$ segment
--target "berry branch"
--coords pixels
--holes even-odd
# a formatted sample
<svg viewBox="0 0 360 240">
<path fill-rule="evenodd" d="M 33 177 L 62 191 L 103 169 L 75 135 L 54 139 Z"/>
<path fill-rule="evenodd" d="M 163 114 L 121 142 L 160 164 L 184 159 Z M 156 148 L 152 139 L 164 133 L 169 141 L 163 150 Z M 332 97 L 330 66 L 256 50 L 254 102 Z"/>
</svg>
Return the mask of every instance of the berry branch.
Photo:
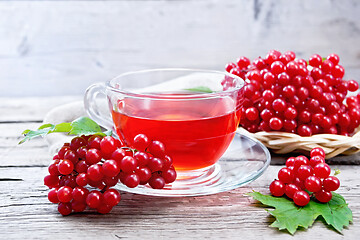
<svg viewBox="0 0 360 240">
<path fill-rule="evenodd" d="M 64 123 L 56 125 L 50 124 L 44 124 L 36 131 L 28 130 L 24 131 L 25 137 L 20 143 L 22 143 L 35 137 L 42 136 L 55 132 L 67 132 L 74 135 L 79 134 L 83 134 L 80 136 L 75 136 L 70 143 L 65 143 L 53 157 L 53 161 L 48 168 L 49 175 L 45 176 L 44 180 L 44 184 L 51 189 L 48 193 L 48 198 L 50 202 L 58 204 L 58 211 L 63 215 L 68 215 L 73 212 L 82 212 L 87 208 L 94 209 L 98 212 L 104 214 L 110 212 L 120 201 L 121 197 L 119 191 L 113 188 L 119 182 L 130 188 L 148 184 L 150 188 L 159 189 L 165 188 L 165 184 L 175 182 L 177 175 L 172 163 L 172 158 L 166 154 L 165 147 L 162 142 L 155 140 L 150 140 L 145 134 L 137 134 L 128 146 L 121 142 L 120 140 L 102 133 L 100 127 L 93 120 L 86 118 L 81 118 L 69 123 Z"/>
<path fill-rule="evenodd" d="M 248 194 L 259 201 L 268 206 L 275 207 L 275 210 L 270 212 L 277 220 L 270 226 L 288 230 L 291 234 L 295 233 L 298 227 L 302 227 L 307 228 L 312 225 L 316 218 L 321 215 L 325 220 L 325 222 L 333 227 L 340 233 L 344 226 L 348 226 L 353 220 L 351 211 L 348 207 L 344 199 L 341 195 L 334 192 L 340 187 L 340 182 L 338 178 L 334 176 L 330 176 L 331 170 L 329 166 L 325 162 L 325 153 L 323 149 L 319 148 L 313 148 L 310 153 L 310 159 L 302 155 L 288 158 L 286 162 L 286 166 L 280 169 L 277 176 L 278 178 L 271 182 L 269 189 L 272 196 L 266 195 L 256 192 Z"/>
</svg>

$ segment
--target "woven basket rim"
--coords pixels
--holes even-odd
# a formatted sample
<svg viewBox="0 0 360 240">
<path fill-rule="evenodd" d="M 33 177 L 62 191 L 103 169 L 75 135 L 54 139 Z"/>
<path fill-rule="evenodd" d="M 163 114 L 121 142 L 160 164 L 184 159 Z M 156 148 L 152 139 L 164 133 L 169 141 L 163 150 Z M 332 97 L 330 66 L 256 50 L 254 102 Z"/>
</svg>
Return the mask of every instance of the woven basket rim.
<svg viewBox="0 0 360 240">
<path fill-rule="evenodd" d="M 354 154 L 360 152 L 360 127 L 357 128 L 355 132 L 352 136 L 348 136 L 333 134 L 315 134 L 311 136 L 301 136 L 297 134 L 284 132 L 275 131 L 267 132 L 263 131 L 252 133 L 241 127 L 239 127 L 237 131 L 241 134 L 247 135 L 257 139 L 264 144 L 264 145 L 278 154 L 284 154 L 289 153 L 295 151 L 301 151 L 310 152 L 311 149 L 315 147 L 319 147 L 323 148 L 326 154 L 326 158 L 331 158 L 336 156 L 340 154 L 349 155 Z"/>
</svg>

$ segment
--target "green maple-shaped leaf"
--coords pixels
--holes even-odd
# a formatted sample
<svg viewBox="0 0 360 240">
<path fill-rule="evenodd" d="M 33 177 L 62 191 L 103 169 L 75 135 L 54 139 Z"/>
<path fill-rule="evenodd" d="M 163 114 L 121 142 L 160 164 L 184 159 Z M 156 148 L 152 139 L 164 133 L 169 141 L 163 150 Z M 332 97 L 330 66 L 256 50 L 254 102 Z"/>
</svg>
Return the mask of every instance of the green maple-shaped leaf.
<svg viewBox="0 0 360 240">
<path fill-rule="evenodd" d="M 352 223 L 352 213 L 343 197 L 339 194 L 333 193 L 333 197 L 331 201 L 327 203 L 320 203 L 311 200 L 309 204 L 304 207 L 299 207 L 294 204 L 294 202 L 284 197 L 275 197 L 267 195 L 264 195 L 258 192 L 253 192 L 248 194 L 265 205 L 270 206 L 275 208 L 275 210 L 266 210 L 277 219 L 271 224 L 271 227 L 275 227 L 281 230 L 285 229 L 293 235 L 299 227 L 309 228 L 320 215 L 325 219 L 326 223 L 330 225 L 339 232 L 341 232 L 344 226 L 348 226 L 351 221 Z"/>
<path fill-rule="evenodd" d="M 315 213 L 317 213 L 323 217 L 327 224 L 331 225 L 333 227 L 339 232 L 341 232 L 344 226 L 348 226 L 350 222 L 352 222 L 353 221 L 352 216 L 352 211 L 349 209 L 347 204 L 344 198 L 339 194 L 333 193 L 333 197 L 332 197 L 331 201 L 325 204 L 316 202 L 314 201 L 310 201 L 309 205 Z"/>
</svg>

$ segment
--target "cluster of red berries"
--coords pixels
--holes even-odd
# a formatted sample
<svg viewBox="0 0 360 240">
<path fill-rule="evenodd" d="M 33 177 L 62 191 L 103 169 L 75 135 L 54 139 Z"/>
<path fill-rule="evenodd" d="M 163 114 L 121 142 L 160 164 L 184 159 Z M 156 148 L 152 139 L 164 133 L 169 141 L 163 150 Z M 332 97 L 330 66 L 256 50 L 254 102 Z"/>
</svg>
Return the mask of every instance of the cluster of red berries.
<svg viewBox="0 0 360 240">
<path fill-rule="evenodd" d="M 325 203 L 330 201 L 332 197 L 332 192 L 338 189 L 340 185 L 340 182 L 338 178 L 334 176 L 330 176 L 331 170 L 328 164 L 325 163 L 325 151 L 321 148 L 313 148 L 310 153 L 310 159 L 303 155 L 288 158 L 286 162 L 286 166 L 278 171 L 278 180 L 274 180 L 269 187 L 271 194 L 278 197 L 285 195 L 294 201 L 295 204 L 299 206 L 304 206 L 308 204 L 310 200 L 310 196 L 314 196 L 319 202 Z"/>
<path fill-rule="evenodd" d="M 245 79 L 246 84 L 243 88 L 244 99 L 240 124 L 250 132 L 267 131 L 278 131 L 294 133 L 305 136 L 322 133 L 351 135 L 360 124 L 360 95 L 348 96 L 348 92 L 356 92 L 359 88 L 359 84 L 354 80 L 343 80 L 345 72 L 343 66 L 339 65 L 339 55 L 331 54 L 324 60 L 318 53 L 310 57 L 308 61 L 296 57 L 295 53 L 290 51 L 283 53 L 272 49 L 264 58 L 258 57 L 251 62 L 247 57 L 240 57 L 236 63 L 230 63 L 225 66 L 226 71 Z M 231 82 L 223 81 L 225 90 Z"/>
<path fill-rule="evenodd" d="M 151 188 L 159 189 L 163 188 L 166 183 L 170 183 L 175 181 L 177 174 L 172 164 L 172 160 L 165 152 L 165 147 L 163 143 L 159 141 L 151 141 L 143 134 L 138 134 L 134 139 L 131 147 L 124 146 L 119 140 L 111 136 L 102 137 L 98 135 L 75 137 L 69 143 L 65 143 L 54 157 L 48 169 L 49 174 L 44 179 L 44 184 L 51 189 L 48 194 L 49 201 L 53 203 L 58 203 L 58 211 L 63 215 L 67 215 L 73 212 L 83 212 L 87 207 L 94 209 L 98 212 L 104 214 L 110 212 L 112 208 L 120 202 L 121 197 L 119 192 L 111 187 L 115 186 L 119 181 L 128 187 L 133 188 L 139 185 L 149 184 Z"/>
</svg>

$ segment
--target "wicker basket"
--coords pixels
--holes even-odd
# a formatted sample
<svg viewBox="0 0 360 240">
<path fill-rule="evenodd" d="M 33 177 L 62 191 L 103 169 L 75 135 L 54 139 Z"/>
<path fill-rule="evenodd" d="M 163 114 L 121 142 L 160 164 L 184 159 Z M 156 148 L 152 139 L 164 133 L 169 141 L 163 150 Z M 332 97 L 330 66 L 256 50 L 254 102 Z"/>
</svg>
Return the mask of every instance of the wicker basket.
<svg viewBox="0 0 360 240">
<path fill-rule="evenodd" d="M 331 134 L 319 134 L 313 135 L 309 137 L 303 137 L 296 134 L 289 133 L 283 132 L 267 132 L 263 131 L 254 133 L 249 132 L 243 128 L 239 127 L 238 130 L 239 133 L 253 137 L 260 141 L 267 147 L 277 154 L 284 154 L 289 153 L 295 151 L 306 152 L 308 153 L 312 148 L 316 147 L 320 147 L 324 149 L 326 154 L 327 159 L 334 157 L 340 154 L 349 155 L 354 154 L 360 152 L 360 128 L 357 129 L 356 133 L 352 136 L 347 136 Z"/>
</svg>

